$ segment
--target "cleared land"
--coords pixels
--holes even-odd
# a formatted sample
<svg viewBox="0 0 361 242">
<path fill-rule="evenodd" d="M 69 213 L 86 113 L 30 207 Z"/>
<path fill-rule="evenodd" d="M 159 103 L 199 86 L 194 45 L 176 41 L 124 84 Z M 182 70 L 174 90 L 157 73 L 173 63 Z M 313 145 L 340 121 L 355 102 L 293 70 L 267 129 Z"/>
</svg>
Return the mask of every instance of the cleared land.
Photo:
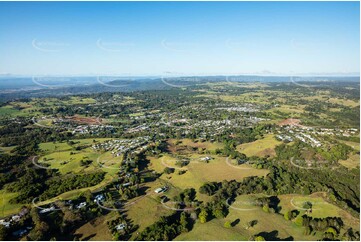
<svg viewBox="0 0 361 242">
<path fill-rule="evenodd" d="M 290 221 L 285 220 L 282 215 L 264 212 L 261 208 L 251 204 L 252 202 L 257 195 L 243 195 L 237 197 L 231 208 L 229 210 L 229 214 L 223 219 L 214 219 L 202 225 L 198 220 L 191 232 L 182 234 L 175 239 L 178 240 L 219 240 L 220 238 L 223 240 L 248 240 L 253 235 L 263 232 L 265 232 L 263 237 L 267 240 L 315 240 L 318 238 L 311 235 L 306 237 L 303 233 L 303 228 Z M 257 221 L 255 226 L 247 229 L 247 223 L 251 221 Z M 234 224 L 231 228 L 224 228 L 223 224 L 228 221 Z"/>
<path fill-rule="evenodd" d="M 11 199 L 16 197 L 17 195 L 17 193 L 11 193 L 7 192 L 4 190 L 0 190 L 0 217 L 4 217 L 9 215 L 17 213 L 20 210 L 23 205 L 21 204 L 13 204 L 9 202 Z"/>
<path fill-rule="evenodd" d="M 274 135 L 268 134 L 270 135 L 266 135 L 263 139 L 257 140 L 253 142 L 242 144 L 238 146 L 237 145 L 237 150 L 242 153 L 243 153 L 249 157 L 253 156 L 257 156 L 262 157 L 269 155 L 270 157 L 275 156 L 275 153 L 274 148 L 278 145 L 282 144 L 282 142 L 275 139 Z"/>
<path fill-rule="evenodd" d="M 234 180 L 241 180 L 246 177 L 251 176 L 264 176 L 268 174 L 268 170 L 262 169 L 255 169 L 248 165 L 237 166 L 232 166 L 227 163 L 226 157 L 214 156 L 213 154 L 213 159 L 207 163 L 200 161 L 200 158 L 206 155 L 192 155 L 190 164 L 184 167 L 180 168 L 175 165 L 175 158 L 165 154 L 159 158 L 150 157 L 151 165 L 150 163 L 150 168 L 158 172 L 163 172 L 166 167 L 172 167 L 177 168 L 175 172 L 171 174 L 162 174 L 161 178 L 167 181 L 175 186 L 183 189 L 186 188 L 193 188 L 197 189 L 205 183 L 205 182 L 212 181 Z M 186 174 L 179 175 L 177 170 L 186 170 Z M 240 167 L 245 169 L 239 169 Z"/>
<path fill-rule="evenodd" d="M 307 215 L 317 218 L 334 217 L 341 217 L 345 224 L 355 228 L 359 228 L 359 220 L 354 217 L 347 212 L 336 206 L 328 202 L 324 199 L 325 193 L 319 192 L 320 193 L 315 193 L 307 196 L 303 195 L 295 194 L 282 195 L 278 196 L 280 200 L 280 205 L 282 208 L 281 213 L 295 209 L 299 210 L 300 214 L 298 216 L 295 220 L 298 224 L 301 217 L 305 212 L 302 205 L 306 202 L 312 202 L 312 212 Z"/>
</svg>

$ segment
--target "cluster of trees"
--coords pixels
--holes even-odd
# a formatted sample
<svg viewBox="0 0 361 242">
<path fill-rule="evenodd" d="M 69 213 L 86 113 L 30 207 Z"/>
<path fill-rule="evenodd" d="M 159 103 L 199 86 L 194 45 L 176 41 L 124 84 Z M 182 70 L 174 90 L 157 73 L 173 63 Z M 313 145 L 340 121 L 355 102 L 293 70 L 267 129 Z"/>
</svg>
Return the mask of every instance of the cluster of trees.
<svg viewBox="0 0 361 242">
<path fill-rule="evenodd" d="M 186 189 L 185 189 L 180 193 L 173 198 L 174 201 L 178 202 L 182 202 L 186 204 L 190 203 L 195 201 L 196 196 L 196 192 L 194 188 L 188 188 Z"/>
<path fill-rule="evenodd" d="M 184 159 L 178 160 L 176 161 L 175 165 L 180 166 L 178 167 L 183 167 L 188 165 L 190 162 L 190 160 L 188 159 L 182 158 Z"/>
<path fill-rule="evenodd" d="M 64 177 L 49 179 L 45 182 L 46 186 L 46 189 L 39 197 L 42 201 L 56 196 L 65 192 L 77 189 L 89 187 L 99 184 L 104 178 L 106 172 L 93 172 L 95 173 L 90 173 L 78 175 L 71 175 L 68 177 Z"/>
<path fill-rule="evenodd" d="M 2 189 L 4 185 L 10 182 L 15 181 L 16 178 L 20 176 L 24 173 L 25 166 L 25 162 L 27 158 L 26 156 L 14 154 L 13 155 L 5 154 L 1 154 L 0 157 L 0 189 Z"/>
<path fill-rule="evenodd" d="M 346 241 L 360 241 L 360 235 L 359 231 L 355 231 L 351 228 L 349 228 L 342 236 L 341 240 Z"/>
<path fill-rule="evenodd" d="M 339 234 L 341 229 L 344 225 L 343 221 L 340 217 L 336 217 L 316 218 L 309 217 L 306 214 L 302 216 L 302 224 L 305 228 L 305 234 L 307 235 L 311 234 L 312 231 L 320 231 L 324 232 L 324 238 L 329 240 L 333 240 L 338 237 Z"/>
<path fill-rule="evenodd" d="M 292 210 L 290 211 L 286 211 L 284 214 L 285 221 L 286 220 L 291 220 L 295 218 L 296 218 L 299 213 L 299 211 L 297 210 Z"/>
<path fill-rule="evenodd" d="M 107 220 L 107 224 L 108 228 L 113 236 L 113 240 L 117 241 L 122 240 L 129 240 L 130 237 L 133 232 L 138 229 L 138 225 L 133 225 L 133 223 L 129 218 L 128 220 L 127 216 L 118 212 L 118 217 L 112 220 L 108 221 Z M 117 229 L 118 224 L 119 225 L 123 225 L 123 229 Z"/>
<path fill-rule="evenodd" d="M 322 147 L 313 147 L 300 141 L 296 141 L 293 145 L 282 144 L 276 147 L 275 150 L 278 160 L 285 160 L 289 161 L 293 159 L 294 160 L 304 160 L 304 158 L 301 151 L 307 149 L 308 153 L 314 154 L 313 157 L 314 160 L 324 163 L 326 160 L 328 164 L 334 164 L 340 160 L 345 160 L 348 158 L 348 154 L 353 150 L 350 146 L 342 143 L 338 143 L 326 148 Z M 322 165 L 327 165 L 326 163 Z"/>
<path fill-rule="evenodd" d="M 216 193 L 221 187 L 221 183 L 217 182 L 208 182 L 204 184 L 199 188 L 199 192 L 202 194 L 208 194 L 206 195 L 210 196 Z"/>
<path fill-rule="evenodd" d="M 125 200 L 126 200 L 139 196 L 138 187 L 139 186 L 131 186 L 125 187 L 121 186 L 119 189 L 119 193 L 122 199 Z"/>
<path fill-rule="evenodd" d="M 289 163 L 284 162 L 284 156 L 293 153 L 287 148 L 282 152 L 276 148 L 276 152 L 279 152 L 277 157 L 274 159 L 270 159 L 266 162 L 262 161 L 263 168 L 267 169 L 271 172 L 265 177 L 247 177 L 240 183 L 239 194 L 264 193 L 271 195 L 275 195 L 295 193 L 299 193 L 307 195 L 316 192 L 328 192 L 328 201 L 342 208 L 347 210 L 355 216 L 359 216 L 359 210 L 360 184 L 354 181 L 359 179 L 359 170 L 357 169 L 350 170 L 344 167 L 340 166 L 336 169 L 301 169 L 293 166 Z M 293 148 L 290 146 L 297 155 L 298 149 Z"/>
<path fill-rule="evenodd" d="M 10 200 L 10 203 L 21 203 L 26 204 L 31 202 L 34 198 L 39 196 L 43 192 L 45 191 L 46 187 L 44 181 L 55 175 L 52 170 L 39 169 L 25 168 L 21 175 L 13 182 L 6 185 L 6 189 L 10 192 L 17 192 L 18 196 Z"/>
<path fill-rule="evenodd" d="M 30 203 L 35 197 L 39 197 L 40 200 L 45 200 L 56 196 L 62 193 L 76 189 L 83 188 L 96 185 L 101 182 L 104 178 L 105 172 L 98 172 L 79 175 L 57 176 L 55 172 L 51 170 L 41 169 L 35 169 L 27 168 L 24 172 L 24 174 L 15 181 L 11 183 L 6 186 L 7 190 L 11 192 L 16 192 L 20 194 L 18 196 L 10 200 L 10 202 L 15 203 Z"/>
<path fill-rule="evenodd" d="M 261 197 L 256 199 L 255 201 L 256 205 L 262 207 L 263 211 L 268 212 L 274 213 L 278 213 L 281 209 L 278 205 L 280 201 L 277 196 L 272 196 L 268 197 Z"/>
<path fill-rule="evenodd" d="M 166 167 L 164 169 L 164 173 L 167 174 L 169 174 L 174 173 L 175 169 L 176 168 Z"/>
<path fill-rule="evenodd" d="M 149 241 L 158 240 L 163 240 L 168 241 L 173 239 L 177 236 L 183 232 L 186 232 L 190 230 L 192 225 L 192 221 L 189 214 L 185 212 L 176 212 L 169 216 L 163 216 L 155 223 L 144 229 L 134 240 L 140 240 L 144 241 L 145 240 Z"/>
</svg>

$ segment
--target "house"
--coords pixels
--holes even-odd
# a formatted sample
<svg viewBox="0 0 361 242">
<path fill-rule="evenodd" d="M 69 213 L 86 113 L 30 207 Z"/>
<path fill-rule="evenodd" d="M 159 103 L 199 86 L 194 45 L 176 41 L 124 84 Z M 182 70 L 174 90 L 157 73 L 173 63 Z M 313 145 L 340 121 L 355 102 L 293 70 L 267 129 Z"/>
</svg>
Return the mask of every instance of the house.
<svg viewBox="0 0 361 242">
<path fill-rule="evenodd" d="M 162 193 L 163 192 L 163 188 L 157 188 L 155 191 L 155 193 Z"/>
<path fill-rule="evenodd" d="M 121 231 L 125 229 L 126 228 L 126 224 L 122 223 L 123 224 L 118 224 L 115 228 L 117 229 L 115 230 Z"/>
<path fill-rule="evenodd" d="M 130 182 L 122 184 L 123 187 L 127 187 L 131 185 L 133 183 Z"/>
<path fill-rule="evenodd" d="M 95 203 L 101 202 L 101 201 L 105 200 L 105 198 L 103 194 L 100 194 L 96 196 L 94 200 Z"/>
<path fill-rule="evenodd" d="M 9 228 L 10 226 L 10 222 L 9 221 L 5 221 L 3 218 L 1 221 L 0 219 L 0 225 L 2 225 L 6 228 Z"/>
<path fill-rule="evenodd" d="M 11 219 L 11 221 L 16 222 L 20 221 L 20 218 L 22 218 L 18 215 L 13 215 Z"/>
<path fill-rule="evenodd" d="M 45 213 L 55 210 L 55 207 L 53 206 L 49 207 L 51 208 L 47 208 L 40 210 L 39 214 L 40 213 L 43 213 L 41 214 Z"/>
<path fill-rule="evenodd" d="M 86 206 L 88 204 L 85 202 L 83 202 L 76 206 L 77 209 L 80 209 Z"/>
<path fill-rule="evenodd" d="M 212 159 L 213 158 L 206 156 L 208 157 L 201 158 L 201 161 L 206 161 L 206 162 Z"/>
<path fill-rule="evenodd" d="M 162 193 L 168 190 L 168 187 L 167 186 L 163 186 L 165 187 L 157 188 L 155 191 L 155 193 L 159 193 L 157 194 Z"/>
</svg>

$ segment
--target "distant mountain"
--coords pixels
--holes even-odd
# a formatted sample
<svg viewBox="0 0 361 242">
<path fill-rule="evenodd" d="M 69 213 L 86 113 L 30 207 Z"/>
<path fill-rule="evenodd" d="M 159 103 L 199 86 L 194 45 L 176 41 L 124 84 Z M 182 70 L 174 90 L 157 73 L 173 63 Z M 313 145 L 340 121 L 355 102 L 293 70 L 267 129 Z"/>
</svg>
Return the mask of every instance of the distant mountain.
<svg viewBox="0 0 361 242">
<path fill-rule="evenodd" d="M 12 77 L 0 77 L 0 101 L 4 101 L 16 98 L 25 98 L 51 96 L 58 96 L 76 94 L 84 94 L 106 92 L 123 92 L 153 90 L 165 90 L 173 88 L 186 87 L 205 84 L 211 82 L 288 82 L 290 83 L 295 82 L 299 83 L 306 82 L 327 82 L 331 81 L 360 82 L 360 77 L 308 77 L 273 76 L 261 76 L 243 75 L 241 76 L 199 76 L 177 77 L 146 78 L 104 77 L 40 77 L 32 78 L 20 77 L 16 78 Z"/>
</svg>

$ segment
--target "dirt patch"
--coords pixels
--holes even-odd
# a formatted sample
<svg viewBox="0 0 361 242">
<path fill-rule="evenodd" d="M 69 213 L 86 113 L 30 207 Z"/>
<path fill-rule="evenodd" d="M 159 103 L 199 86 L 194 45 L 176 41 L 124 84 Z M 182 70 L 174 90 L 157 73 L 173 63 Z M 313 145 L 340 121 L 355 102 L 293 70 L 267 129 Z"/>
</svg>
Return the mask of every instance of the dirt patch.
<svg viewBox="0 0 361 242">
<path fill-rule="evenodd" d="M 83 124 L 94 125 L 98 124 L 98 125 L 102 123 L 102 119 L 98 117 L 82 117 L 75 115 L 76 116 L 68 117 L 67 118 L 68 120 L 72 122 L 78 123 L 79 124 Z"/>
<path fill-rule="evenodd" d="M 260 152 L 259 151 L 259 155 L 264 157 L 267 156 L 274 157 L 276 154 L 275 150 L 272 148 L 268 148 L 264 150 Z"/>
<path fill-rule="evenodd" d="M 294 126 L 305 127 L 300 124 L 301 122 L 301 120 L 300 119 L 288 118 L 290 119 L 286 119 L 282 121 L 277 125 L 281 126 L 285 126 L 287 125 Z"/>
</svg>

